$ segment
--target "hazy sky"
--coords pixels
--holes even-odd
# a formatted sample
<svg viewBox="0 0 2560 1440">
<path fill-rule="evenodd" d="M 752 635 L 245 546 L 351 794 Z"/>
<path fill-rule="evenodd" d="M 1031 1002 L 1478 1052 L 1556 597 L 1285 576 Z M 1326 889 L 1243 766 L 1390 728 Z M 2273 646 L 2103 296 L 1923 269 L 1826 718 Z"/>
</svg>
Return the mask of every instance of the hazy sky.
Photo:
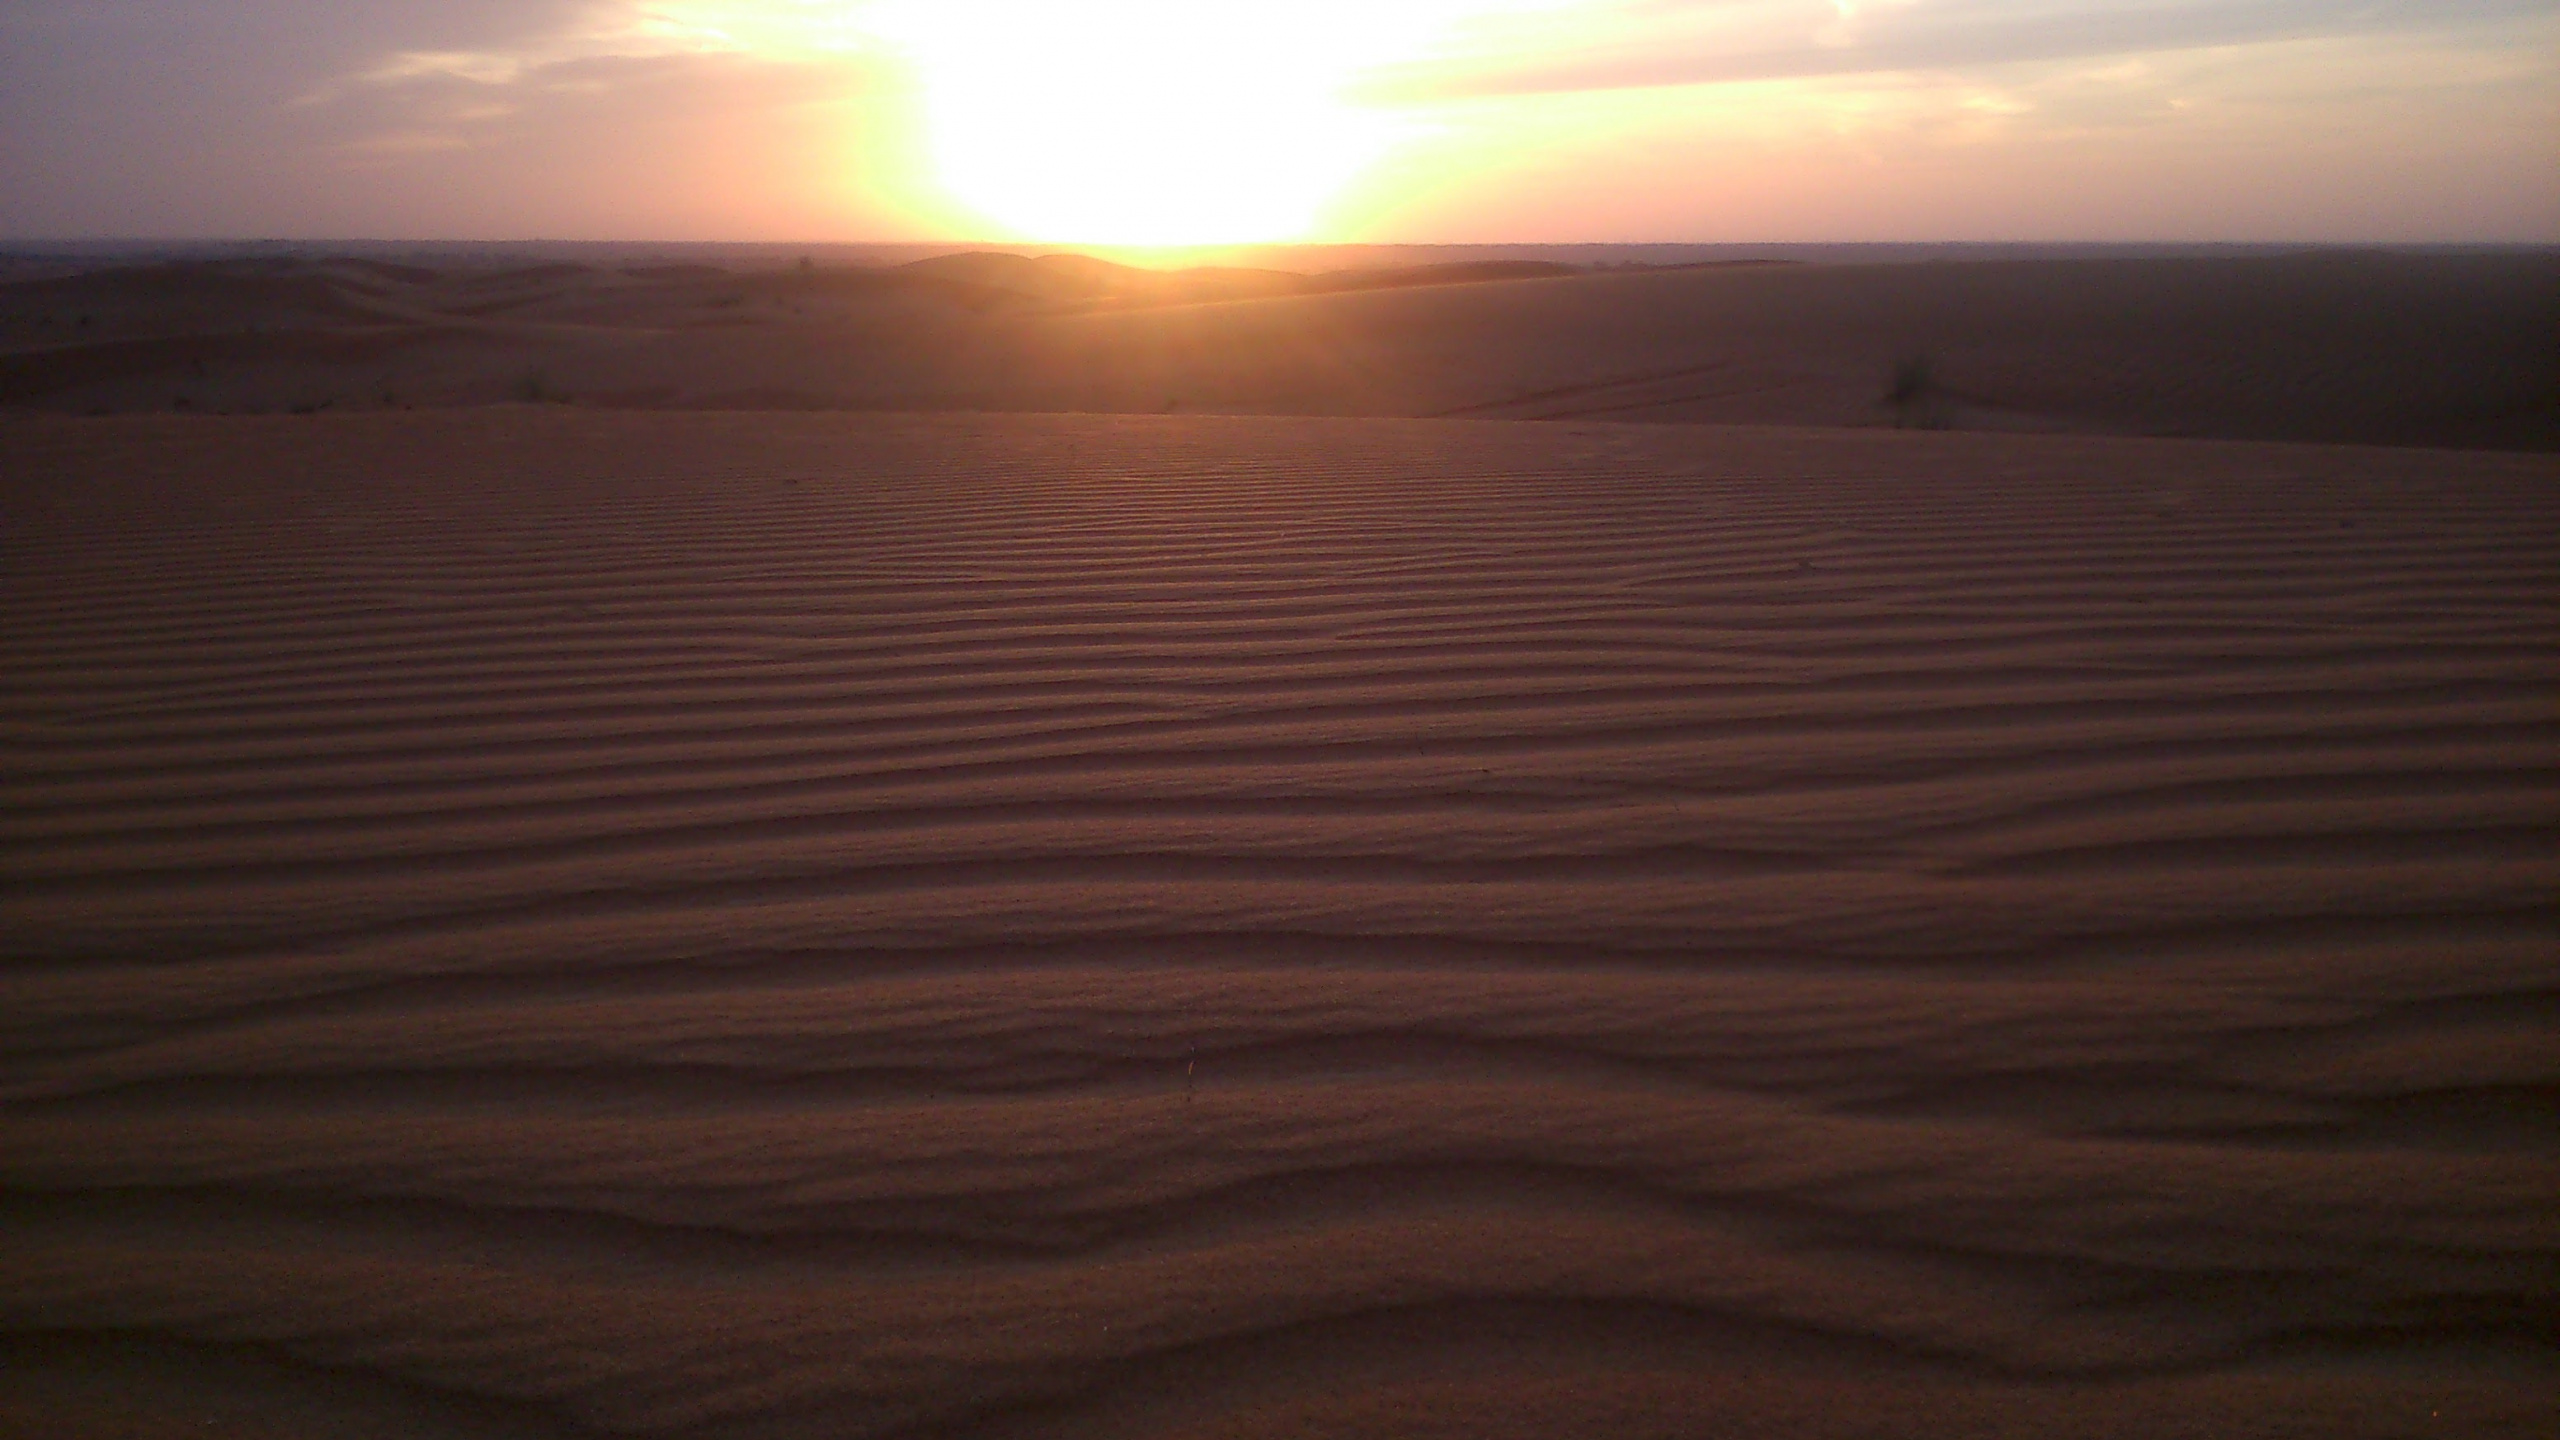
<svg viewBox="0 0 2560 1440">
<path fill-rule="evenodd" d="M 2560 0 L 939 0 L 0 0 L 0 236 L 822 239 L 1014 238 L 1068 242 L 2051 239 L 2560 240 Z"/>
</svg>

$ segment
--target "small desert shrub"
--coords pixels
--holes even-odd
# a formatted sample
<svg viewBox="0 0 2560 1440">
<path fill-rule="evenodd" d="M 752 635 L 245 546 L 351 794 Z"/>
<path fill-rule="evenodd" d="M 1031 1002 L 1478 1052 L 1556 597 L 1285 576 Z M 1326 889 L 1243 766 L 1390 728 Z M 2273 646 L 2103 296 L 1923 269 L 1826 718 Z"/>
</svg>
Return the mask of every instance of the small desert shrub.
<svg viewBox="0 0 2560 1440">
<path fill-rule="evenodd" d="M 1895 410 L 1895 423 L 1899 428 L 1946 429 L 1950 423 L 1945 398 L 1935 379 L 1933 363 L 1926 354 L 1915 353 L 1898 359 L 1893 365 L 1884 399 Z"/>
</svg>

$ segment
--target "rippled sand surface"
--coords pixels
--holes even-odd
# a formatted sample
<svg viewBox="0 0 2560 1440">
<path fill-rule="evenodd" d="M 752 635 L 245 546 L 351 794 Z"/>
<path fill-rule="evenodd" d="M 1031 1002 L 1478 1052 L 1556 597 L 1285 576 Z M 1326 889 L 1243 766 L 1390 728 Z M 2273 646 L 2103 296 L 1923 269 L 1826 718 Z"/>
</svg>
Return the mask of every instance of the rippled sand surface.
<svg viewBox="0 0 2560 1440">
<path fill-rule="evenodd" d="M 0 1431 L 70 1435 L 1205 1436 L 2547 1435 L 2560 1417 L 2560 1126 L 2560 466 L 2549 457 L 2030 437 L 1358 420 L 633 414 L 505 410 L 306 419 L 7 421 L 0 445 Z"/>
</svg>

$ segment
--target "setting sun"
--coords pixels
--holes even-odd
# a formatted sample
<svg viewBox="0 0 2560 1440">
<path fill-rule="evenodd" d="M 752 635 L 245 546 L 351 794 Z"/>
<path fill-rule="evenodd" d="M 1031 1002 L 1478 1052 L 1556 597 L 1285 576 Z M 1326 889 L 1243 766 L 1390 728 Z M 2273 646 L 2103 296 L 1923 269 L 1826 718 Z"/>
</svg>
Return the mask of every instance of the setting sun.
<svg viewBox="0 0 2560 1440">
<path fill-rule="evenodd" d="M 953 199 L 1017 238 L 1125 245 L 1190 245 L 1302 238 L 1319 223 L 1328 202 L 1394 139 L 1394 119 L 1347 102 L 1342 92 L 1360 66 L 1407 36 L 1337 16 L 1155 0 L 1125 0 L 1074 6 L 953 3 L 906 5 L 884 26 L 904 50 L 922 90 L 935 175 Z"/>
</svg>

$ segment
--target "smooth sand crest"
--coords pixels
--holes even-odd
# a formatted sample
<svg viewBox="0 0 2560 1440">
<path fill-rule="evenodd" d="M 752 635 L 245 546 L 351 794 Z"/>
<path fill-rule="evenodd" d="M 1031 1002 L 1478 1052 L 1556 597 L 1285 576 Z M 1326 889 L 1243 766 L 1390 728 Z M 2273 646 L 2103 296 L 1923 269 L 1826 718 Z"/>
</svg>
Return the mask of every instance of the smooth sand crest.
<svg viewBox="0 0 2560 1440">
<path fill-rule="evenodd" d="M 2544 1435 L 2555 1421 L 2560 1024 L 2560 470 L 2548 457 L 2081 438 L 1363 419 L 662 414 L 512 408 L 408 415 L 0 421 L 0 937 L 0 1429 L 63 1434 L 833 1435 Z"/>
</svg>

